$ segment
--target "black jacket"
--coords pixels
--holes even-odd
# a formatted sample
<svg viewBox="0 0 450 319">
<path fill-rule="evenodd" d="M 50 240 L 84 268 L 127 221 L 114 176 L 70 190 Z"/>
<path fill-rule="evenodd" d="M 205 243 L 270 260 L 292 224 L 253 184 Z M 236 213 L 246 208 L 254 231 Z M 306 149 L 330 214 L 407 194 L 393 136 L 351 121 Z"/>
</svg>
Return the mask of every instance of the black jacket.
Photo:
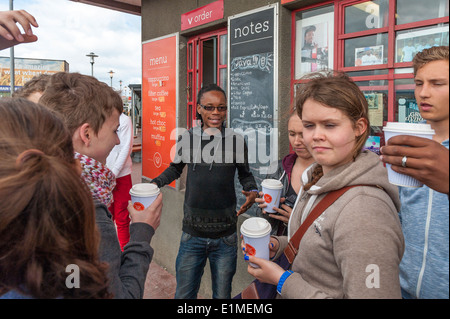
<svg viewBox="0 0 450 319">
<path fill-rule="evenodd" d="M 153 180 L 160 188 L 179 178 L 185 166 L 188 166 L 184 207 L 183 231 L 196 237 L 219 238 L 233 234 L 236 230 L 236 196 L 234 182 L 235 175 L 237 170 L 240 183 L 245 191 L 256 190 L 257 186 L 248 164 L 248 149 L 243 137 L 235 133 L 230 129 L 223 128 L 221 132 L 211 136 L 207 134 L 198 126 L 182 133 L 177 143 L 176 158 L 164 172 Z"/>
</svg>

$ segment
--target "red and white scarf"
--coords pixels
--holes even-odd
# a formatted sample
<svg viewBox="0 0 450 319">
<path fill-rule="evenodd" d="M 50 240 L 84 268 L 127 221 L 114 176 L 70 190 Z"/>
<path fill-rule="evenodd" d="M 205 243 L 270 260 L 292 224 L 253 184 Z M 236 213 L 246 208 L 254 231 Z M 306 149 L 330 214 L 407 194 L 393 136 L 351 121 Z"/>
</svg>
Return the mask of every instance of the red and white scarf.
<svg viewBox="0 0 450 319">
<path fill-rule="evenodd" d="M 108 207 L 113 201 L 113 197 L 112 192 L 116 184 L 116 178 L 112 171 L 104 165 L 96 160 L 85 155 L 75 152 L 75 158 L 79 160 L 81 164 L 82 170 L 82 177 L 88 186 L 90 190 L 94 200 L 98 200 L 104 204 Z"/>
</svg>

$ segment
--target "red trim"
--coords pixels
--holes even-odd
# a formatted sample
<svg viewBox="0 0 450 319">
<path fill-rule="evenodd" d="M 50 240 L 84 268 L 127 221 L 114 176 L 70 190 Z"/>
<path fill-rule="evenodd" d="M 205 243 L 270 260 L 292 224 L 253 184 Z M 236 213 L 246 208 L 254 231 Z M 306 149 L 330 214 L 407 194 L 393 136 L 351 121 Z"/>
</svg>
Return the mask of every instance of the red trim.
<svg viewBox="0 0 450 319">
<path fill-rule="evenodd" d="M 365 91 L 387 91 L 388 89 L 388 85 L 384 85 L 386 86 L 359 86 L 360 90 L 364 92 Z"/>
<path fill-rule="evenodd" d="M 359 37 L 373 35 L 381 33 L 386 33 L 389 31 L 389 27 L 385 27 L 381 28 L 373 29 L 361 31 L 351 33 L 343 34 L 338 34 L 338 39 L 341 40 Z"/>
<path fill-rule="evenodd" d="M 401 90 L 410 90 L 414 91 L 415 89 L 415 84 L 401 84 L 399 85 L 395 85 L 395 89 L 396 91 Z"/>
<path fill-rule="evenodd" d="M 359 71 L 372 70 L 385 69 L 387 68 L 387 64 L 382 64 L 378 65 L 363 66 L 347 67 L 343 67 L 339 70 L 346 72 L 352 72 Z"/>
<path fill-rule="evenodd" d="M 390 81 L 388 81 L 388 122 L 392 122 L 395 121 L 395 112 L 394 108 L 395 102 L 395 96 L 394 81 L 392 80 L 394 75 L 394 69 L 389 69 L 388 73 Z"/>
<path fill-rule="evenodd" d="M 196 118 L 196 114 L 197 96 L 198 92 L 197 87 L 199 87 L 203 81 L 202 75 L 203 65 L 202 66 L 203 50 L 201 44 L 203 42 L 209 40 L 214 37 L 217 37 L 217 50 L 216 54 L 217 64 L 217 75 L 216 79 L 217 83 L 220 83 L 220 69 L 226 68 L 229 64 L 221 65 L 220 62 L 220 52 L 221 48 L 220 43 L 220 36 L 228 33 L 226 27 L 221 29 L 212 31 L 191 37 L 187 43 L 187 48 L 188 52 L 187 57 L 187 85 L 189 85 L 189 74 L 192 74 L 192 102 L 187 101 L 187 128 L 191 128 Z M 189 54 L 189 44 L 192 43 L 193 47 L 192 57 Z M 192 67 L 193 68 L 189 69 L 190 59 Z M 197 65 L 197 55 L 198 57 L 199 65 Z M 197 79 L 197 74 L 198 76 L 198 82 Z"/>
<path fill-rule="evenodd" d="M 394 27 L 395 31 L 424 27 L 428 26 L 432 26 L 436 24 L 445 23 L 449 23 L 449 16 L 446 17 L 438 18 L 427 20 L 409 23 L 400 25 L 395 25 L 394 23 Z"/>
<path fill-rule="evenodd" d="M 395 23 L 396 1 L 389 1 L 389 16 L 388 37 L 388 68 L 390 68 L 394 67 L 395 47 L 395 34 L 394 29 Z"/>
<path fill-rule="evenodd" d="M 394 74 L 394 79 L 414 79 L 414 75 L 411 73 L 403 73 L 399 74 Z"/>
</svg>

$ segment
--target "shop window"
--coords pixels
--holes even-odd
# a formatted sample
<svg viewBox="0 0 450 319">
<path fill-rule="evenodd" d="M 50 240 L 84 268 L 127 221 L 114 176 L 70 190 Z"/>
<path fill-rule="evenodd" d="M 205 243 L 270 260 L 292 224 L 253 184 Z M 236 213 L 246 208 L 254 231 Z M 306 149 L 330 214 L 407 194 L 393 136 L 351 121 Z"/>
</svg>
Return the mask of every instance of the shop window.
<svg viewBox="0 0 450 319">
<path fill-rule="evenodd" d="M 334 6 L 331 5 L 300 12 L 296 15 L 295 38 L 296 47 L 295 54 L 295 78 L 298 79 L 302 76 L 308 73 L 333 68 L 334 44 Z"/>
<path fill-rule="evenodd" d="M 345 8 L 345 33 L 350 33 L 368 30 L 378 28 L 385 27 L 388 25 L 389 1 L 387 0 L 376 0 L 356 4 Z"/>
<path fill-rule="evenodd" d="M 379 34 L 345 40 L 345 61 L 344 66 L 349 67 L 368 66 L 375 65 L 386 64 L 388 60 L 388 34 L 386 33 Z"/>
<path fill-rule="evenodd" d="M 448 24 L 441 26 L 432 26 L 428 27 L 403 30 L 396 33 L 396 62 L 411 62 L 416 54 L 427 48 L 434 46 L 449 45 L 449 29 Z"/>
<path fill-rule="evenodd" d="M 379 152 L 380 146 L 384 145 L 384 136 L 382 128 L 388 117 L 388 80 L 375 80 L 373 81 L 360 81 L 356 83 L 360 88 L 366 98 L 368 103 L 370 127 L 370 135 L 366 143 L 365 147 L 378 154 Z"/>
<path fill-rule="evenodd" d="M 302 50 L 306 38 L 305 31 L 311 25 L 316 25 L 333 21 L 334 16 L 336 30 L 331 29 L 334 35 L 328 42 L 329 57 L 333 56 L 326 66 L 346 73 L 355 81 L 367 98 L 369 105 L 371 125 L 371 139 L 367 142 L 376 149 L 378 141 L 382 147 L 384 143 L 382 128 L 387 121 L 412 122 L 416 123 L 422 120 L 415 100 L 412 61 L 415 54 L 431 46 L 449 45 L 449 0 L 375 0 L 371 1 L 357 0 L 331 0 L 321 4 L 303 8 L 293 13 L 293 19 L 295 34 L 295 69 L 292 80 L 294 89 L 293 98 L 297 87 L 304 81 L 300 77 L 306 73 L 322 69 L 318 62 L 307 60 L 307 55 Z"/>
<path fill-rule="evenodd" d="M 395 81 L 396 103 L 396 121 L 400 122 L 417 123 L 423 121 L 415 98 L 414 91 L 415 86 L 413 79 L 399 79 Z"/>
<path fill-rule="evenodd" d="M 429 0 L 425 1 L 421 0 L 397 0 L 396 6 L 397 4 L 396 24 L 403 24 L 422 21 L 432 19 L 445 17 L 449 16 L 449 0 Z"/>
</svg>

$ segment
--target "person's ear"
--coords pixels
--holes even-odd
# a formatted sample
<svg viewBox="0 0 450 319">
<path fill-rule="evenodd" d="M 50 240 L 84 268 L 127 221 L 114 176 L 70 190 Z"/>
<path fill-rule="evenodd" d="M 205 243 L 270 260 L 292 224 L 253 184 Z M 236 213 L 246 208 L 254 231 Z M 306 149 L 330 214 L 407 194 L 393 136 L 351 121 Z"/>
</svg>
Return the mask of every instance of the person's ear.
<svg viewBox="0 0 450 319">
<path fill-rule="evenodd" d="M 365 118 L 361 118 L 357 120 L 355 124 L 355 136 L 358 137 L 359 137 L 365 133 L 368 128 L 368 124 L 366 119 Z"/>
<path fill-rule="evenodd" d="M 84 123 L 79 129 L 78 133 L 81 141 L 86 145 L 84 146 L 89 146 L 91 141 L 92 135 L 92 131 L 90 126 L 88 123 Z"/>
</svg>

